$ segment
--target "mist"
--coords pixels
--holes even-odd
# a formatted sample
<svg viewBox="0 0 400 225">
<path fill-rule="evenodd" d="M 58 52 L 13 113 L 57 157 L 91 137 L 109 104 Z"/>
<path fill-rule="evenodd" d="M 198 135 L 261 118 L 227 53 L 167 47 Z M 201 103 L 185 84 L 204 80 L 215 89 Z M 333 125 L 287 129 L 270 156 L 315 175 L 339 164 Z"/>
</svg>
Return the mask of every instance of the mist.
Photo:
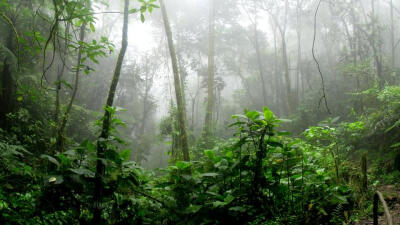
<svg viewBox="0 0 400 225">
<path fill-rule="evenodd" d="M 78 0 L 5 0 L 0 3 L 0 91 L 0 170 L 0 223 L 7 224 L 338 224 L 399 223 L 400 213 L 398 197 L 400 176 L 400 101 L 400 56 L 400 2 L 391 0 Z M 384 208 L 378 216 L 379 205 Z M 32 202 L 32 210 L 25 209 Z"/>
</svg>

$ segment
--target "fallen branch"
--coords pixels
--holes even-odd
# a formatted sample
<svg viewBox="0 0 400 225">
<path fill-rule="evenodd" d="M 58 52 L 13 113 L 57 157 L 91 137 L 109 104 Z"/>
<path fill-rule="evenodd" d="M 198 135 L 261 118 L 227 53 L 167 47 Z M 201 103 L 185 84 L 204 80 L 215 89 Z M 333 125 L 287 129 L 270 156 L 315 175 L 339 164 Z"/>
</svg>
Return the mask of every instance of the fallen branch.
<svg viewBox="0 0 400 225">
<path fill-rule="evenodd" d="M 384 211 L 387 221 L 387 225 L 393 225 L 392 216 L 391 218 L 390 212 L 387 205 L 381 192 L 377 191 L 376 191 L 374 195 L 373 208 L 373 218 L 374 222 L 373 223 L 374 225 L 378 225 L 378 200 L 380 200 L 384 209 Z"/>
</svg>

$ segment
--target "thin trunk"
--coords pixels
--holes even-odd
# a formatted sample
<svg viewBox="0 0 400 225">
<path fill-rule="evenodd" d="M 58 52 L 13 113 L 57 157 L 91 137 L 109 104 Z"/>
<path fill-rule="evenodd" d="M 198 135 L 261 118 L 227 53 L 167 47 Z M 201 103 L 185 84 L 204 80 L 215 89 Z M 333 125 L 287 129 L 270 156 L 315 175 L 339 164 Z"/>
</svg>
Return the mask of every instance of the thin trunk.
<svg viewBox="0 0 400 225">
<path fill-rule="evenodd" d="M 263 67 L 262 62 L 261 53 L 259 45 L 258 34 L 256 22 L 255 25 L 255 47 L 257 58 L 257 62 L 259 73 L 262 88 L 263 102 L 264 106 L 268 105 L 267 104 L 267 96 L 266 92 L 265 79 L 264 81 L 265 76 Z"/>
<path fill-rule="evenodd" d="M 192 107 L 191 111 L 192 109 L 191 118 L 191 131 L 194 132 L 195 120 L 196 116 L 195 118 L 195 109 L 197 101 L 196 101 L 198 97 L 200 90 L 200 75 L 198 75 L 197 78 L 197 89 L 194 97 L 192 97 L 192 102 L 191 109 Z"/>
<path fill-rule="evenodd" d="M 391 62 L 392 70 L 394 70 L 395 64 L 395 56 L 396 58 L 395 51 L 395 34 L 394 17 L 394 11 L 393 13 L 394 8 L 393 4 L 393 0 L 390 0 L 390 12 L 391 30 Z"/>
<path fill-rule="evenodd" d="M 375 38 L 379 38 L 379 34 L 377 31 L 375 23 L 378 21 L 376 21 L 375 12 L 375 0 L 371 0 L 372 16 L 371 14 L 372 22 L 372 34 L 370 38 L 372 50 L 373 50 L 373 55 L 375 63 L 377 76 L 378 78 L 379 89 L 382 89 L 384 85 L 383 69 L 381 52 L 380 51 L 380 46 L 377 46 L 376 43 Z"/>
<path fill-rule="evenodd" d="M 109 133 L 111 124 L 111 115 L 109 110 L 105 110 L 105 114 L 104 114 L 101 134 L 97 143 L 97 161 L 95 177 L 94 203 L 95 205 L 93 213 L 93 224 L 100 224 L 102 221 L 101 215 L 102 213 L 102 199 L 104 186 L 103 182 L 103 178 L 105 174 L 105 166 L 101 160 L 105 157 L 104 153 L 106 148 L 106 141 L 109 137 Z M 113 77 L 109 91 L 107 100 L 106 107 L 112 107 L 113 105 L 116 90 L 119 80 L 122 65 L 126 51 L 128 43 L 128 30 L 129 8 L 129 0 L 125 0 L 124 5 L 124 18 L 122 34 L 122 44 L 120 52 L 117 61 Z"/>
<path fill-rule="evenodd" d="M 286 90 L 287 103 L 288 111 L 287 115 L 291 115 L 294 111 L 293 106 L 293 101 L 291 89 L 290 73 L 289 68 L 288 58 L 287 53 L 287 49 L 285 37 L 285 33 L 282 32 L 281 34 L 282 42 L 282 55 L 284 71 L 284 75 Z"/>
<path fill-rule="evenodd" d="M 73 89 L 72 95 L 62 120 L 59 128 L 57 132 L 56 149 L 58 152 L 62 152 L 64 147 L 64 132 L 69 119 L 70 114 L 72 109 L 72 106 L 76 96 L 78 90 L 81 67 L 82 55 L 82 48 L 81 45 L 78 49 L 78 53 L 76 66 L 75 77 L 75 83 Z M 81 27 L 80 30 L 79 40 L 82 42 L 84 41 L 85 37 L 86 22 L 84 22 Z"/>
<path fill-rule="evenodd" d="M 180 134 L 181 144 L 183 155 L 183 159 L 186 161 L 190 161 L 188 141 L 187 137 L 186 126 L 185 110 L 184 103 L 181 86 L 181 80 L 180 78 L 177 57 L 172 37 L 172 33 L 165 6 L 164 1 L 160 0 L 160 4 L 165 28 L 166 36 L 167 34 L 168 43 L 172 64 L 173 71 L 174 75 L 174 82 L 176 98 L 178 111 L 177 116 L 179 127 Z"/>
<path fill-rule="evenodd" d="M 204 129 L 205 133 L 205 141 L 208 146 L 212 145 L 210 139 L 213 133 L 213 125 L 214 103 L 215 99 L 214 98 L 214 81 L 215 73 L 214 69 L 215 63 L 215 6 L 216 0 L 210 0 L 209 7 L 209 30 L 208 63 L 208 72 L 207 89 L 208 87 L 207 96 L 207 105 L 206 110 L 205 125 Z"/>
<path fill-rule="evenodd" d="M 254 101 L 255 99 L 253 95 L 252 95 L 250 90 L 251 90 L 250 86 L 246 78 L 243 76 L 241 68 L 242 68 L 242 58 L 240 55 L 238 66 L 239 64 L 238 69 L 238 75 L 242 81 L 244 87 L 249 98 L 250 98 L 250 102 L 254 105 L 256 105 Z"/>
<path fill-rule="evenodd" d="M 147 111 L 149 110 L 148 105 L 149 94 L 153 83 L 153 76 L 149 74 L 149 68 L 147 68 L 145 84 L 145 91 L 143 99 L 143 108 L 142 117 L 142 121 L 140 129 L 140 137 L 144 137 L 143 136 L 145 132 L 146 123 L 148 115 L 149 112 Z"/>
<path fill-rule="evenodd" d="M 280 27 L 282 46 L 282 54 L 283 60 L 284 74 L 286 89 L 286 93 L 288 109 L 287 115 L 291 115 L 294 111 L 294 107 L 293 96 L 291 89 L 291 84 L 288 57 L 287 51 L 286 36 L 286 31 L 287 21 L 289 6 L 288 0 L 285 0 L 285 13 L 283 29 L 281 28 Z"/>
<path fill-rule="evenodd" d="M 301 39 L 302 34 L 301 31 L 301 7 L 300 0 L 297 0 L 297 8 L 296 12 L 297 20 L 297 31 L 296 29 L 298 45 L 297 52 L 297 60 L 296 79 L 296 101 L 297 105 L 299 102 L 300 96 L 299 98 L 300 92 L 301 94 L 303 90 L 299 91 L 300 87 L 300 82 L 301 70 L 300 72 L 302 56 Z"/>
<path fill-rule="evenodd" d="M 62 87 L 61 80 L 62 77 L 64 73 L 66 65 L 66 59 L 68 48 L 69 42 L 68 40 L 70 25 L 69 21 L 66 26 L 65 34 L 64 55 L 59 57 L 64 57 L 65 58 L 61 60 L 62 62 L 61 70 L 59 71 L 57 75 L 56 88 L 56 99 L 55 120 L 56 124 L 60 123 L 59 122 L 60 106 L 60 92 Z"/>
</svg>

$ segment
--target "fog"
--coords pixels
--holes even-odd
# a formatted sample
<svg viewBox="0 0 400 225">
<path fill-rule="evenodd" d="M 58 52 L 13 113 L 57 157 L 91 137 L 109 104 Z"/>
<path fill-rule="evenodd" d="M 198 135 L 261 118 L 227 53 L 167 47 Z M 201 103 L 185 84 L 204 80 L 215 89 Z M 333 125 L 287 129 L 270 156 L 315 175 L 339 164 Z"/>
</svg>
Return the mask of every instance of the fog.
<svg viewBox="0 0 400 225">
<path fill-rule="evenodd" d="M 399 224 L 400 138 L 400 1 L 388 0 L 0 0 L 0 161 L 0 224 L 219 224 L 356 224 Z"/>
<path fill-rule="evenodd" d="M 322 1 L 317 12 L 318 1 L 249 1 L 216 1 L 215 56 L 215 99 L 213 123 L 218 137 L 227 138 L 231 134 L 226 127 L 231 121 L 231 115 L 243 112 L 244 108 L 260 110 L 266 105 L 280 117 L 296 120 L 286 128 L 298 133 L 304 128 L 328 117 L 348 117 L 351 109 L 357 109 L 353 94 L 366 89 L 376 77 L 371 73 L 376 67 L 373 56 L 370 38 L 378 38 L 374 47 L 379 49 L 381 55 L 391 53 L 390 5 L 386 2 L 374 2 L 374 20 L 379 21 L 375 31 L 368 25 L 372 19 L 372 6 L 370 1 Z M 158 125 L 162 119 L 167 117 L 175 98 L 173 76 L 167 42 L 160 10 L 155 8 L 153 13 L 145 15 L 145 23 L 140 22 L 140 15 L 131 14 L 128 37 L 129 44 L 116 97 L 116 106 L 127 109 L 123 114 L 127 118 L 128 129 L 123 131 L 128 140 L 136 139 L 135 134 L 143 117 L 143 104 L 151 104 L 146 110 L 147 117 L 146 133 L 159 134 Z M 209 1 L 195 0 L 176 1 L 168 0 L 166 6 L 172 29 L 173 39 L 176 46 L 185 99 L 187 122 L 193 136 L 200 136 L 203 130 L 207 98 L 207 74 Z M 123 7 L 120 1 L 113 1 L 105 5 L 98 3 L 93 6 L 96 13 L 96 32 L 86 39 L 107 36 L 115 45 L 115 49 L 119 49 L 122 29 L 122 15 L 115 13 L 106 13 L 122 11 Z M 109 77 L 112 73 L 116 57 L 100 59 L 101 63 L 92 65 L 94 71 L 84 79 L 102 93 L 107 91 Z M 371 64 L 365 75 L 353 76 L 351 71 L 346 71 L 346 65 L 352 62 L 352 55 L 356 55 L 354 60 Z M 91 92 L 82 87 L 77 101 L 84 105 L 91 101 L 100 102 L 94 109 L 100 109 L 105 99 L 103 94 L 94 95 L 88 101 Z M 139 103 L 143 98 L 146 73 L 151 76 L 149 95 L 145 103 Z M 152 149 L 169 149 L 160 140 Z M 315 43 L 315 61 L 312 55 L 312 47 Z M 380 63 L 391 63 L 384 56 Z M 320 64 L 321 75 L 318 70 L 316 61 Z M 137 2 L 133 7 L 140 7 Z M 394 37 L 399 33 L 394 30 Z M 394 3 L 395 9 L 398 3 Z"/>
</svg>

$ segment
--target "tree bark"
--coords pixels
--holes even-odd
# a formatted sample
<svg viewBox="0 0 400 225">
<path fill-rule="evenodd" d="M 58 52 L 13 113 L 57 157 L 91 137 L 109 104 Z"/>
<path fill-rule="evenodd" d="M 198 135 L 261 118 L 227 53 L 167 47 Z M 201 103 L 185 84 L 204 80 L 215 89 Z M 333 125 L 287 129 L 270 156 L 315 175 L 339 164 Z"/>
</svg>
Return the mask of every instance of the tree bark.
<svg viewBox="0 0 400 225">
<path fill-rule="evenodd" d="M 213 125 L 214 103 L 215 99 L 214 98 L 214 83 L 215 73 L 214 69 L 215 65 L 215 4 L 216 0 L 210 0 L 209 7 L 209 31 L 208 64 L 208 68 L 207 91 L 207 105 L 206 110 L 205 125 L 204 129 L 205 133 L 205 141 L 208 147 L 212 145 L 210 138 L 213 134 Z"/>
<path fill-rule="evenodd" d="M 64 74 L 65 69 L 66 65 L 66 57 L 68 54 L 67 55 L 69 40 L 68 42 L 69 35 L 70 23 L 68 22 L 66 26 L 65 34 L 64 53 L 63 55 L 64 59 L 61 59 L 62 63 L 61 69 L 58 73 L 57 75 L 56 86 L 56 92 L 55 119 L 56 124 L 60 123 L 59 122 L 60 106 L 60 92 L 62 87 L 61 80 L 61 79 Z"/>
<path fill-rule="evenodd" d="M 391 27 L 390 32 L 391 38 L 390 36 L 391 46 L 391 62 L 392 70 L 394 70 L 395 64 L 396 51 L 394 50 L 396 49 L 395 42 L 395 34 L 394 17 L 394 11 L 393 13 L 394 8 L 393 4 L 393 0 L 390 0 L 390 15 Z"/>
<path fill-rule="evenodd" d="M 111 124 L 111 115 L 109 110 L 105 110 L 105 114 L 104 114 L 101 134 L 97 143 L 97 156 L 98 158 L 96 167 L 95 180 L 94 201 L 93 224 L 98 224 L 102 222 L 101 213 L 102 215 L 102 198 L 104 186 L 103 182 L 103 178 L 105 174 L 105 166 L 100 159 L 105 158 L 104 154 L 106 149 L 106 142 L 109 137 L 109 133 Z M 125 0 L 124 7 L 124 18 L 123 27 L 122 44 L 117 61 L 113 77 L 109 91 L 107 100 L 106 107 L 112 107 L 114 100 L 116 90 L 119 80 L 120 74 L 128 43 L 129 2 L 129 0 Z"/>
<path fill-rule="evenodd" d="M 301 16 L 302 9 L 301 11 L 302 3 L 302 1 L 298 0 L 297 1 L 297 7 L 296 12 L 297 22 L 297 26 L 296 31 L 298 44 L 297 49 L 297 60 L 296 79 L 296 104 L 299 104 L 300 98 L 299 94 L 303 92 L 303 90 L 300 91 L 300 84 L 301 80 L 300 76 L 302 76 L 301 71 L 302 52 L 301 39 L 302 35 Z"/>
<path fill-rule="evenodd" d="M 171 58 L 173 72 L 174 74 L 174 82 L 175 90 L 177 105 L 178 110 L 177 115 L 179 126 L 180 135 L 182 152 L 183 152 L 183 160 L 190 161 L 188 141 L 187 137 L 186 124 L 186 117 L 183 96 L 181 86 L 181 80 L 180 78 L 178 64 L 176 52 L 173 41 L 171 28 L 170 25 L 164 2 L 163 0 L 160 0 L 160 4 L 166 33 L 168 41 L 169 50 Z"/>
</svg>

